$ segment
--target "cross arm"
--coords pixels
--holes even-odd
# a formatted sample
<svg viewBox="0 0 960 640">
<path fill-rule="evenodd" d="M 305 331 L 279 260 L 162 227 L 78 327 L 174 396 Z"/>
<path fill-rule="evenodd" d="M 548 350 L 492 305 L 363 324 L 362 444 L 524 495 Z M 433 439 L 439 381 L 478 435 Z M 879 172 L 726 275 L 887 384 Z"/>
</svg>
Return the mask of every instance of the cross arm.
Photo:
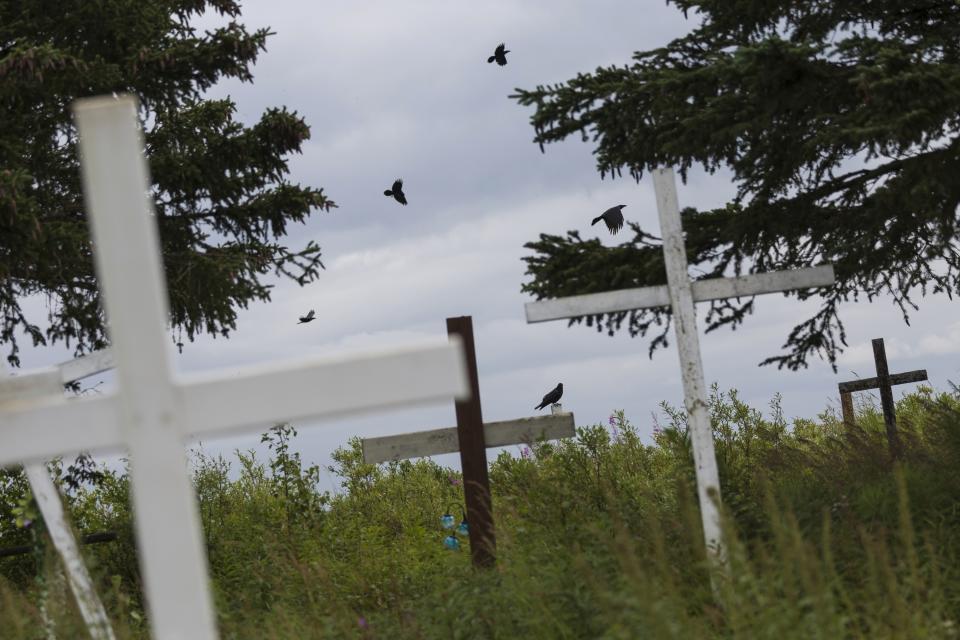
<svg viewBox="0 0 960 640">
<path fill-rule="evenodd" d="M 99 351 L 59 364 L 54 367 L 45 367 L 31 370 L 16 376 L 9 376 L 0 380 L 0 402 L 21 399 L 28 396 L 32 398 L 45 395 L 58 396 L 63 394 L 63 385 L 106 371 L 113 368 L 113 355 L 109 349 Z"/>
<path fill-rule="evenodd" d="M 423 457 L 457 452 L 459 448 L 457 427 L 449 427 L 437 429 L 383 437 L 365 439 L 362 442 L 364 462 L 370 464 L 416 457 Z M 549 440 L 575 436 L 574 413 L 560 413 L 551 415 L 484 423 L 484 435 L 486 446 L 491 447 L 534 442 L 541 438 Z"/>
<path fill-rule="evenodd" d="M 859 380 L 839 383 L 838 388 L 840 393 L 847 393 L 879 388 L 880 382 L 879 378 L 874 377 Z M 927 370 L 915 370 L 907 372 L 889 375 L 889 381 L 891 385 L 895 385 L 928 380 Z"/>
<path fill-rule="evenodd" d="M 669 306 L 670 302 L 667 285 L 627 289 L 525 303 L 527 323 L 532 323 L 583 316 Z M 695 302 L 729 298 L 751 296 L 784 291 L 832 285 L 835 278 L 832 265 L 822 265 L 814 267 L 785 271 L 779 271 L 728 278 L 712 278 L 691 282 L 692 295 Z"/>
<path fill-rule="evenodd" d="M 114 367 L 114 357 L 112 349 L 104 349 L 58 364 L 57 368 L 60 372 L 63 384 L 74 382 L 109 370 Z"/>
<path fill-rule="evenodd" d="M 458 338 L 447 342 L 360 357 L 310 358 L 294 363 L 248 367 L 226 375 L 222 372 L 184 379 L 176 388 L 189 423 L 185 436 L 218 435 L 300 418 L 319 417 L 462 397 L 468 394 L 463 349 Z M 0 466 L 54 457 L 79 450 L 119 449 L 125 446 L 116 396 L 68 399 L 52 392 L 61 390 L 61 373 L 53 368 L 28 376 L 17 376 L 13 381 L 30 378 L 33 383 L 26 388 L 39 395 L 38 379 L 47 386 L 46 394 L 35 400 L 0 398 L 0 406 L 4 409 L 1 427 L 4 445 L 0 452 Z"/>
<path fill-rule="evenodd" d="M 229 377 L 207 378 L 196 377 L 181 384 L 190 435 L 202 436 L 303 418 L 328 417 L 340 414 L 463 397 L 469 395 L 463 350 L 460 341 L 452 338 L 449 342 L 352 358 L 312 358 L 293 363 L 250 367 Z"/>
<path fill-rule="evenodd" d="M 39 401 L 3 404 L 4 411 L 1 424 L 3 445 L 0 449 L 0 467 L 38 460 L 44 460 L 69 453 L 84 450 L 118 449 L 124 445 L 115 398 L 111 396 L 86 399 L 68 399 L 61 396 L 53 398 L 45 397 Z"/>
</svg>

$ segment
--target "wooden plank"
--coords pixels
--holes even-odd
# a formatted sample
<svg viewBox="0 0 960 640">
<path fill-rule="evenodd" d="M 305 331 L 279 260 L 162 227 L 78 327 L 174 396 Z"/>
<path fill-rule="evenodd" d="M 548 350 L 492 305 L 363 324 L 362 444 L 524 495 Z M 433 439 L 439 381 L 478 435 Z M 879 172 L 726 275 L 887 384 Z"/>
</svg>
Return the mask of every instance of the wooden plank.
<svg viewBox="0 0 960 640">
<path fill-rule="evenodd" d="M 59 493 L 45 464 L 41 462 L 32 462 L 24 466 L 33 493 L 54 546 L 62 562 L 79 611 L 93 640 L 111 640 L 115 637 L 107 615 L 82 558 L 71 528 L 66 518 Z"/>
<path fill-rule="evenodd" d="M 50 395 L 62 395 L 62 386 L 59 370 L 54 367 L 44 367 L 30 370 L 16 375 L 4 375 L 0 381 L 0 403 L 20 403 L 21 401 L 32 402 L 39 396 Z M 6 374 L 5 367 L 0 366 L 0 374 Z M 37 392 L 42 389 L 42 393 Z"/>
<path fill-rule="evenodd" d="M 60 372 L 63 384 L 77 381 L 90 376 L 107 371 L 114 367 L 114 358 L 112 349 L 102 349 L 62 363 L 56 366 Z"/>
<path fill-rule="evenodd" d="M 902 455 L 901 446 L 897 431 L 895 412 L 895 404 L 893 396 L 890 377 L 883 339 L 879 338 L 872 341 L 882 408 L 889 448 L 894 461 L 900 459 Z"/>
<path fill-rule="evenodd" d="M 833 265 L 820 265 L 813 267 L 753 274 L 726 278 L 713 278 L 694 281 L 692 285 L 693 298 L 695 302 L 751 296 L 831 285 L 836 281 Z"/>
<path fill-rule="evenodd" d="M 852 396 L 850 392 L 841 392 L 840 394 L 843 420 L 844 424 L 849 428 L 855 426 L 855 416 L 852 399 Z"/>
<path fill-rule="evenodd" d="M 652 171 L 660 222 L 665 264 L 684 392 L 684 400 L 691 436 L 704 538 L 710 556 L 722 561 L 725 556 L 725 547 L 720 522 L 719 504 L 721 495 L 711 422 L 708 410 L 695 313 L 673 170 L 663 168 Z"/>
<path fill-rule="evenodd" d="M 634 288 L 565 297 L 525 303 L 526 323 L 534 323 L 604 313 L 613 313 L 643 308 L 664 307 L 670 304 L 669 294 L 666 284 L 648 287 Z"/>
<path fill-rule="evenodd" d="M 649 287 L 627 289 L 525 303 L 526 323 L 532 323 L 605 313 L 611 313 L 670 305 L 669 293 L 666 284 Z M 693 301 L 698 302 L 737 297 L 745 297 L 834 284 L 834 270 L 832 265 L 821 265 L 815 267 L 755 274 L 729 278 L 712 278 L 691 282 Z"/>
<path fill-rule="evenodd" d="M 261 365 L 184 377 L 176 389 L 189 420 L 180 438 L 224 435 L 307 416 L 319 418 L 438 400 L 468 393 L 463 352 L 457 339 L 381 354 L 367 354 L 361 357 L 314 357 L 280 365 Z M 0 467 L 35 460 L 42 460 L 79 451 L 124 450 L 125 446 L 116 395 L 69 399 L 62 396 L 60 374 L 53 369 L 44 373 L 43 380 L 50 392 L 57 390 L 57 397 L 26 399 L 21 379 L 39 379 L 28 375 L 6 378 L 0 386 L 0 400 L 4 406 Z M 6 385 L 17 384 L 10 400 L 3 401 Z M 372 399 L 370 389 L 378 390 Z"/>
<path fill-rule="evenodd" d="M 2 429 L 2 445 L 0 449 L 0 467 L 38 460 L 48 460 L 54 457 L 85 450 L 90 451 L 115 450 L 125 446 L 115 398 L 111 396 L 79 399 L 68 399 L 61 396 L 57 398 L 47 398 L 30 401 L 4 402 L 0 425 Z"/>
<path fill-rule="evenodd" d="M 848 393 L 862 391 L 879 388 L 880 380 L 876 377 L 872 377 L 854 381 L 837 383 L 840 393 Z M 914 370 L 907 372 L 889 375 L 889 381 L 891 385 L 897 385 L 928 380 L 927 370 Z"/>
<path fill-rule="evenodd" d="M 266 365 L 257 365 L 221 372 L 182 377 L 178 385 L 185 410 L 190 417 L 187 433 L 194 436 L 220 435 L 307 417 L 313 419 L 449 399 L 451 395 L 464 398 L 469 392 L 463 351 L 457 337 L 445 342 L 433 341 L 424 345 L 358 356 L 315 357 Z"/>
<path fill-rule="evenodd" d="M 115 532 L 102 532 L 84 535 L 81 539 L 81 543 L 86 544 L 98 543 L 115 541 L 118 537 Z M 20 546 L 8 547 L 0 549 L 0 558 L 7 557 L 11 557 L 19 555 L 25 555 L 30 553 L 34 550 L 32 545 L 18 545 Z"/>
<path fill-rule="evenodd" d="M 457 427 L 448 427 L 424 431 L 366 439 L 362 441 L 364 463 L 377 463 L 419 457 L 425 457 L 458 452 Z M 549 415 L 510 420 L 489 422 L 484 424 L 484 436 L 487 447 L 505 446 L 517 444 L 531 444 L 540 440 L 552 440 L 576 436 L 574 413 L 560 413 Z"/>
<path fill-rule="evenodd" d="M 132 498 L 145 597 L 154 637 L 214 640 L 217 636 L 213 604 L 208 585 L 207 563 L 195 497 L 185 468 L 186 458 L 181 439 L 185 422 L 182 403 L 171 383 L 167 330 L 169 315 L 156 225 L 136 100 L 130 96 L 86 98 L 74 103 L 73 110 L 78 129 L 84 197 L 92 234 L 95 263 L 117 368 L 118 408 L 129 446 Z"/>
<path fill-rule="evenodd" d="M 492 503 L 486 455 L 486 451 L 472 319 L 468 316 L 446 318 L 447 331 L 450 337 L 458 336 L 462 342 L 462 350 L 465 356 L 470 390 L 470 397 L 455 400 L 458 439 L 467 519 L 469 524 L 468 531 L 472 560 L 475 567 L 492 567 L 495 563 L 496 545 Z"/>
</svg>

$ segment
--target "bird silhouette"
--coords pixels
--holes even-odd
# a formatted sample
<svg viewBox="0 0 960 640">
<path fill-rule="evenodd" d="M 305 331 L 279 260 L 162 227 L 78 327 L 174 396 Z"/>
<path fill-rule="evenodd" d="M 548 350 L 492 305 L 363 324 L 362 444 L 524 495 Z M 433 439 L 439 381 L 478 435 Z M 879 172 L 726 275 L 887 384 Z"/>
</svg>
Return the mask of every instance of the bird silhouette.
<svg viewBox="0 0 960 640">
<path fill-rule="evenodd" d="M 510 51 L 505 49 L 505 44 L 501 42 L 496 48 L 494 54 L 488 58 L 487 62 L 492 64 L 495 60 L 499 66 L 503 66 L 507 64 L 506 55 Z"/>
<path fill-rule="evenodd" d="M 599 221 L 603 220 L 611 234 L 615 234 L 624 226 L 624 218 L 621 210 L 627 205 L 618 205 L 608 209 L 602 214 L 591 221 L 591 226 L 595 225 Z"/>
<path fill-rule="evenodd" d="M 558 385 L 544 396 L 540 405 L 536 406 L 535 409 L 539 410 L 549 405 L 557 403 L 561 398 L 563 394 L 563 384 L 558 382 Z"/>
<path fill-rule="evenodd" d="M 403 205 L 407 205 L 406 197 L 402 190 L 403 182 L 401 178 L 394 181 L 392 188 L 384 191 L 384 195 L 388 197 L 392 197 Z"/>
<path fill-rule="evenodd" d="M 311 310 L 304 316 L 299 317 L 299 321 L 298 324 L 307 323 L 312 322 L 315 318 L 315 310 Z"/>
</svg>

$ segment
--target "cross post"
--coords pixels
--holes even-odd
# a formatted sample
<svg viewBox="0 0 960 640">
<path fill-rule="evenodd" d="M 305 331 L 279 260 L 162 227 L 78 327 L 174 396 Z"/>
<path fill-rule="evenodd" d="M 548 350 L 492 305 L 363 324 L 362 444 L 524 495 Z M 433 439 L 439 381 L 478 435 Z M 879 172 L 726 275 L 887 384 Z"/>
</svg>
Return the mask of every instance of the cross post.
<svg viewBox="0 0 960 640">
<path fill-rule="evenodd" d="M 457 340 L 353 357 L 306 357 L 286 363 L 264 363 L 217 373 L 174 376 L 168 356 L 167 297 L 135 98 L 92 97 L 75 103 L 85 198 L 91 224 L 95 261 L 117 372 L 117 392 L 94 398 L 70 399 L 50 396 L 6 403 L 0 409 L 0 466 L 50 458 L 67 452 L 127 449 L 130 453 L 131 494 L 146 601 L 153 638 L 165 640 L 213 640 L 217 635 L 196 500 L 186 469 L 185 439 L 247 431 L 290 420 L 326 418 L 468 396 L 469 391 L 461 347 Z"/>
<path fill-rule="evenodd" d="M 684 393 L 684 403 L 689 419 L 705 543 L 711 556 L 723 562 L 725 555 L 718 509 L 721 495 L 695 318 L 694 303 L 704 301 L 831 285 L 835 281 L 831 265 L 729 278 L 711 278 L 690 282 L 673 169 L 661 168 L 652 172 L 660 222 L 667 279 L 667 285 L 612 291 L 527 303 L 525 309 L 528 323 L 666 306 L 671 307 L 678 349 Z"/>
<path fill-rule="evenodd" d="M 880 389 L 881 403 L 889 449 L 894 460 L 902 458 L 902 447 L 896 425 L 895 404 L 892 392 L 892 385 L 923 381 L 928 379 L 926 370 L 916 370 L 890 375 L 887 362 L 883 338 L 872 339 L 872 345 L 877 376 L 873 378 L 838 383 L 843 410 L 844 422 L 849 426 L 853 426 L 855 422 L 851 393 L 871 389 Z"/>
<path fill-rule="evenodd" d="M 461 464 L 464 481 L 464 493 L 472 558 L 475 566 L 490 567 L 494 565 L 496 547 L 491 495 L 489 482 L 475 347 L 472 320 L 470 316 L 446 318 L 448 336 L 459 336 L 463 344 L 470 390 L 470 398 L 455 401 L 455 407 Z"/>
<path fill-rule="evenodd" d="M 536 441 L 540 437 L 551 438 L 572 437 L 575 433 L 573 413 L 558 413 L 547 416 L 497 422 L 483 423 L 481 410 L 475 348 L 471 316 L 447 318 L 448 333 L 462 337 L 471 388 L 471 400 L 456 402 L 457 426 L 432 430 L 361 440 L 364 463 L 373 463 L 457 452 L 460 456 L 472 560 L 476 567 L 489 567 L 495 564 L 495 535 L 486 454 L 486 447 Z"/>
</svg>

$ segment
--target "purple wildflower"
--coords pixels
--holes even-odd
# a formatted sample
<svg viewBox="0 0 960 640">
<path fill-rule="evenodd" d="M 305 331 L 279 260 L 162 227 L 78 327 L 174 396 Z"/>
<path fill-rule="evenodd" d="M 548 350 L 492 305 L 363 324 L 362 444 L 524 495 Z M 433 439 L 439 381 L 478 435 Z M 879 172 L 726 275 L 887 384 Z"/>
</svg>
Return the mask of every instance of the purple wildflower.
<svg viewBox="0 0 960 640">
<path fill-rule="evenodd" d="M 609 424 L 612 426 L 616 426 L 616 417 L 615 415 L 611 415 L 609 418 Z"/>
<path fill-rule="evenodd" d="M 521 450 L 521 455 L 523 459 L 528 459 L 532 456 L 530 448 L 526 446 L 524 446 Z"/>
<path fill-rule="evenodd" d="M 456 477 L 457 476 L 451 474 L 448 477 L 450 484 L 454 486 L 459 486 L 461 483 L 460 479 Z"/>
<path fill-rule="evenodd" d="M 362 629 L 368 629 L 369 627 L 368 623 L 365 617 L 361 616 L 360 616 L 357 621 L 358 626 Z"/>
</svg>

